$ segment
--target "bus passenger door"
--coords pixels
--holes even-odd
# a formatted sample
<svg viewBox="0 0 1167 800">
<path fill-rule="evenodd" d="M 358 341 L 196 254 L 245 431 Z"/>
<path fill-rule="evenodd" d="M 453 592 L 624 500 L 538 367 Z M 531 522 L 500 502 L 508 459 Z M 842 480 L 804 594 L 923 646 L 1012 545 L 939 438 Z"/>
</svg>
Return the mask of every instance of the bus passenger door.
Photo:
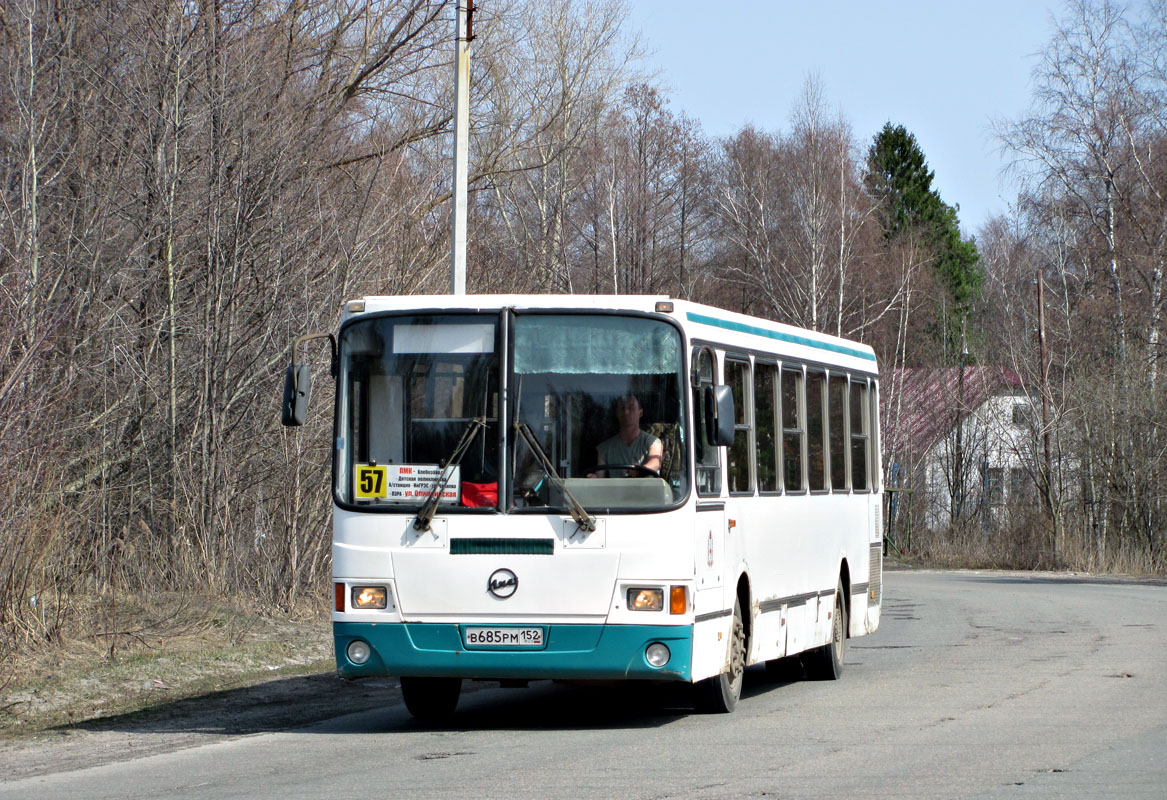
<svg viewBox="0 0 1167 800">
<path fill-rule="evenodd" d="M 691 382 L 695 460 L 695 487 L 698 495 L 694 520 L 694 554 L 696 583 L 694 601 L 695 620 L 692 671 L 693 681 L 719 674 L 724 669 L 733 608 L 732 600 L 726 597 L 726 504 L 721 498 L 722 480 L 720 448 L 714 444 L 715 433 L 708 429 L 709 416 L 706 406 L 711 401 L 707 389 L 715 384 L 716 356 L 711 348 L 699 346 L 693 350 Z"/>
<path fill-rule="evenodd" d="M 692 670 L 694 680 L 720 674 L 725 664 L 729 632 L 732 621 L 732 599 L 727 598 L 725 584 L 727 562 L 725 556 L 726 520 L 725 502 L 720 500 L 698 500 L 695 517 L 694 544 L 695 549 L 694 646 Z"/>
</svg>

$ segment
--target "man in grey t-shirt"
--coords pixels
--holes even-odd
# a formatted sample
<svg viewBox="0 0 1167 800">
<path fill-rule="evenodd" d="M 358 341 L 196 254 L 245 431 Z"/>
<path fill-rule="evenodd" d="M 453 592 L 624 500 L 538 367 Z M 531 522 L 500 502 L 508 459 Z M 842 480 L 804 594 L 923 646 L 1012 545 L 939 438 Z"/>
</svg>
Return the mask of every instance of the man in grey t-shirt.
<svg viewBox="0 0 1167 800">
<path fill-rule="evenodd" d="M 636 396 L 628 395 L 617 400 L 615 409 L 619 430 L 617 434 L 601 442 L 597 447 L 597 461 L 599 465 L 610 464 L 641 465 L 648 469 L 660 470 L 663 447 L 660 439 L 640 429 L 640 420 L 644 413 Z M 587 477 L 607 477 L 607 470 L 598 470 Z M 638 470 L 624 470 L 631 477 L 646 475 Z"/>
</svg>

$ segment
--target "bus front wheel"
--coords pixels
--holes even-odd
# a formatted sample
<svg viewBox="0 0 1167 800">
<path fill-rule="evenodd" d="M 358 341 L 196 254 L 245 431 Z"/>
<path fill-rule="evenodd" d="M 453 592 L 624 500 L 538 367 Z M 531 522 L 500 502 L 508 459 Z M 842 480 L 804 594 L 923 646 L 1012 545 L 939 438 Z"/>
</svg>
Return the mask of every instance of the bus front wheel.
<svg viewBox="0 0 1167 800">
<path fill-rule="evenodd" d="M 404 703 L 407 709 L 416 720 L 427 722 L 438 721 L 448 718 L 453 714 L 459 699 L 462 682 L 462 678 L 430 677 L 401 677 L 400 681 Z"/>
<path fill-rule="evenodd" d="M 694 687 L 694 707 L 699 711 L 706 713 L 728 713 L 734 710 L 740 697 L 744 676 L 746 652 L 746 636 L 740 606 L 735 604 L 733 620 L 730 637 L 727 670 L 720 674 L 700 681 Z"/>
</svg>

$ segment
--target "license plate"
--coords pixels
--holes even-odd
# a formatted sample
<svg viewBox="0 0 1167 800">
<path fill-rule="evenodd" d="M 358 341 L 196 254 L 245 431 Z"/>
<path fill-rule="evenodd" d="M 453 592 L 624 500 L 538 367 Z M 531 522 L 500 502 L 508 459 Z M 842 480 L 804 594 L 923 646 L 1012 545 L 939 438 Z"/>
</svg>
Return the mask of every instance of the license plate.
<svg viewBox="0 0 1167 800">
<path fill-rule="evenodd" d="M 544 646 L 544 630 L 540 627 L 466 627 L 465 632 L 465 642 L 467 647 L 523 647 L 538 648 Z"/>
</svg>

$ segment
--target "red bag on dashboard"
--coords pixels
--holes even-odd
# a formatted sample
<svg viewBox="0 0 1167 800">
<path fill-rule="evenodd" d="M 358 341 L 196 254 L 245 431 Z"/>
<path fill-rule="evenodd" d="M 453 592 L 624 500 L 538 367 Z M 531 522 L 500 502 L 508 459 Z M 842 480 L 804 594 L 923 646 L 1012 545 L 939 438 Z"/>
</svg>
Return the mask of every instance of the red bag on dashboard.
<svg viewBox="0 0 1167 800">
<path fill-rule="evenodd" d="M 498 497 L 498 482 L 484 483 L 474 483 L 463 481 L 461 486 L 462 492 L 462 505 L 469 507 L 487 507 L 497 505 Z"/>
</svg>

